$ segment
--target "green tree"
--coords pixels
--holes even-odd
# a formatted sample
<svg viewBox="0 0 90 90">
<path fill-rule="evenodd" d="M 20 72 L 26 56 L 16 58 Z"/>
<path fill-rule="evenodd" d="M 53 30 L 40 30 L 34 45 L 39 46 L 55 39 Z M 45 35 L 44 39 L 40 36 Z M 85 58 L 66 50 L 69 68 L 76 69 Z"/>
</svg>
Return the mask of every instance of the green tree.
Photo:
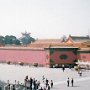
<svg viewBox="0 0 90 90">
<path fill-rule="evenodd" d="M 30 43 L 35 41 L 35 39 L 29 36 L 27 37 L 26 35 L 24 38 L 23 36 L 20 40 L 23 45 L 25 45 L 30 44 Z"/>
<path fill-rule="evenodd" d="M 9 35 L 6 35 L 4 39 L 6 45 L 7 44 L 11 44 L 12 42 Z"/>
<path fill-rule="evenodd" d="M 0 36 L 0 44 L 4 44 L 4 37 L 2 36 Z"/>
<path fill-rule="evenodd" d="M 8 36 L 10 35 L 6 35 L 4 39 L 5 44 L 11 44 L 9 45 L 15 44 L 16 45 L 20 45 L 20 41 L 14 36 L 12 35 Z"/>
<path fill-rule="evenodd" d="M 20 41 L 17 39 L 16 38 L 15 44 L 17 45 L 21 45 Z"/>
</svg>

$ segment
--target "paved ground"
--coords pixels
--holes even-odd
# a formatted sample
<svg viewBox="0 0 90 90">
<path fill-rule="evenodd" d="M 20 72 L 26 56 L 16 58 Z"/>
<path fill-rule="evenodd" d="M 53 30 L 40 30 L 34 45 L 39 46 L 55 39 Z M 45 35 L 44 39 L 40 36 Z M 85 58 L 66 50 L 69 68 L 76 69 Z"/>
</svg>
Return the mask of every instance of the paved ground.
<svg viewBox="0 0 90 90">
<path fill-rule="evenodd" d="M 10 83 L 15 83 L 15 79 L 16 81 L 20 81 L 20 83 L 24 83 L 24 79 L 27 74 L 29 77 L 36 78 L 36 79 L 41 81 L 42 84 L 42 76 L 44 75 L 47 79 L 52 80 L 53 80 L 54 84 L 54 85 L 53 89 L 50 90 L 90 90 L 90 71 L 83 71 L 83 74 L 81 78 L 75 70 L 66 69 L 64 73 L 62 70 L 63 69 L 57 68 L 49 68 L 41 67 L 43 68 L 39 67 L 36 67 L 38 68 L 34 67 L 24 66 L 14 65 L 0 64 L 0 80 L 3 81 L 7 82 L 7 80 L 10 80 Z M 71 80 L 71 78 L 74 78 L 74 87 L 71 87 L 71 84 L 70 87 L 67 87 L 67 80 L 68 76 Z"/>
</svg>

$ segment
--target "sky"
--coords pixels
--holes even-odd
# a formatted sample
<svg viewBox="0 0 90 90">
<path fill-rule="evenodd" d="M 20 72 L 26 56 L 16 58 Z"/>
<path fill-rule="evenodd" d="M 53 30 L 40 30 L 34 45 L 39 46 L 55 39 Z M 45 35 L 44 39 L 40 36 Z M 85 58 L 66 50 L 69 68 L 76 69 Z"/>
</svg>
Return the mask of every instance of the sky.
<svg viewBox="0 0 90 90">
<path fill-rule="evenodd" d="M 17 37 L 21 37 L 21 32 L 26 32 L 24 31 L 30 32 L 32 37 L 37 38 L 59 38 L 63 36 L 64 35 L 68 36 L 69 35 L 81 36 L 85 36 L 89 34 L 90 30 L 90 0 L 0 0 L 0 35 L 4 35 L 2 36 L 9 35 L 14 35 Z"/>
</svg>

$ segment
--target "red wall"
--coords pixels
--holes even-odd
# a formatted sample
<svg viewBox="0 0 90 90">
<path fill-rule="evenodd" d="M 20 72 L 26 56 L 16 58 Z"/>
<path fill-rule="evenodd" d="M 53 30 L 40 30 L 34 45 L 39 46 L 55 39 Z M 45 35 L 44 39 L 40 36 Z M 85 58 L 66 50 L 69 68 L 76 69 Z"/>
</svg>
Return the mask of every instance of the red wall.
<svg viewBox="0 0 90 90">
<path fill-rule="evenodd" d="M 43 64 L 43 65 L 47 63 L 49 61 L 47 59 L 48 51 L 42 50 L 0 50 L 0 61 L 8 61 L 15 62 L 19 62 L 32 63 L 30 64 L 36 63 Z"/>
<path fill-rule="evenodd" d="M 79 53 L 78 56 L 79 60 L 84 61 L 89 61 L 90 63 L 90 53 Z"/>
<path fill-rule="evenodd" d="M 68 64 L 72 64 L 75 59 L 77 59 L 77 56 L 71 51 L 54 51 L 50 58 L 52 59 L 50 60 L 53 60 L 55 64 L 59 63 L 57 64 L 63 64 L 67 63 Z M 62 55 L 66 55 L 68 57 L 65 59 L 61 59 L 60 56 Z"/>
<path fill-rule="evenodd" d="M 14 62 L 21 62 L 33 64 L 36 63 L 43 65 L 50 64 L 50 59 L 53 60 L 54 64 L 72 64 L 75 59 L 77 59 L 79 58 L 80 60 L 85 61 L 90 61 L 90 53 L 78 53 L 78 58 L 77 58 L 77 56 L 74 52 L 73 54 L 73 50 L 69 51 L 71 50 L 64 51 L 66 50 L 62 51 L 58 51 L 54 50 L 52 54 L 50 56 L 49 50 L 33 50 L 29 49 L 31 50 L 25 49 L 0 49 L 0 62 L 4 61 L 5 62 L 9 61 Z M 61 59 L 60 56 L 62 55 L 67 55 L 67 58 L 65 59 Z"/>
</svg>

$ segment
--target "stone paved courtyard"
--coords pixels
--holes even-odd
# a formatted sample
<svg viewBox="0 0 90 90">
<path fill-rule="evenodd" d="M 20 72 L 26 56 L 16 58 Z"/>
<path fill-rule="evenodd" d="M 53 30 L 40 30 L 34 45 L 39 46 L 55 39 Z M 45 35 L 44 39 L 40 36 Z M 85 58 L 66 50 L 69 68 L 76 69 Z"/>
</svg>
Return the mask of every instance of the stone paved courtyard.
<svg viewBox="0 0 90 90">
<path fill-rule="evenodd" d="M 81 78 L 78 74 L 78 72 L 73 69 L 72 70 L 67 68 L 67 70 L 66 68 L 64 73 L 61 68 L 54 68 L 38 67 L 34 67 L 24 66 L 14 65 L 0 64 L 0 80 L 6 82 L 8 81 L 6 80 L 10 80 L 10 83 L 15 83 L 15 80 L 21 82 L 19 83 L 24 83 L 24 79 L 27 74 L 29 77 L 36 78 L 38 81 L 39 79 L 43 86 L 42 79 L 43 74 L 45 77 L 46 78 L 49 80 L 53 80 L 54 84 L 54 87 L 50 90 L 90 90 L 90 71 L 86 71 L 84 70 L 82 75 Z M 72 77 L 74 80 L 74 87 L 71 87 L 71 84 L 70 87 L 67 87 L 67 80 L 68 76 L 71 80 Z"/>
</svg>

